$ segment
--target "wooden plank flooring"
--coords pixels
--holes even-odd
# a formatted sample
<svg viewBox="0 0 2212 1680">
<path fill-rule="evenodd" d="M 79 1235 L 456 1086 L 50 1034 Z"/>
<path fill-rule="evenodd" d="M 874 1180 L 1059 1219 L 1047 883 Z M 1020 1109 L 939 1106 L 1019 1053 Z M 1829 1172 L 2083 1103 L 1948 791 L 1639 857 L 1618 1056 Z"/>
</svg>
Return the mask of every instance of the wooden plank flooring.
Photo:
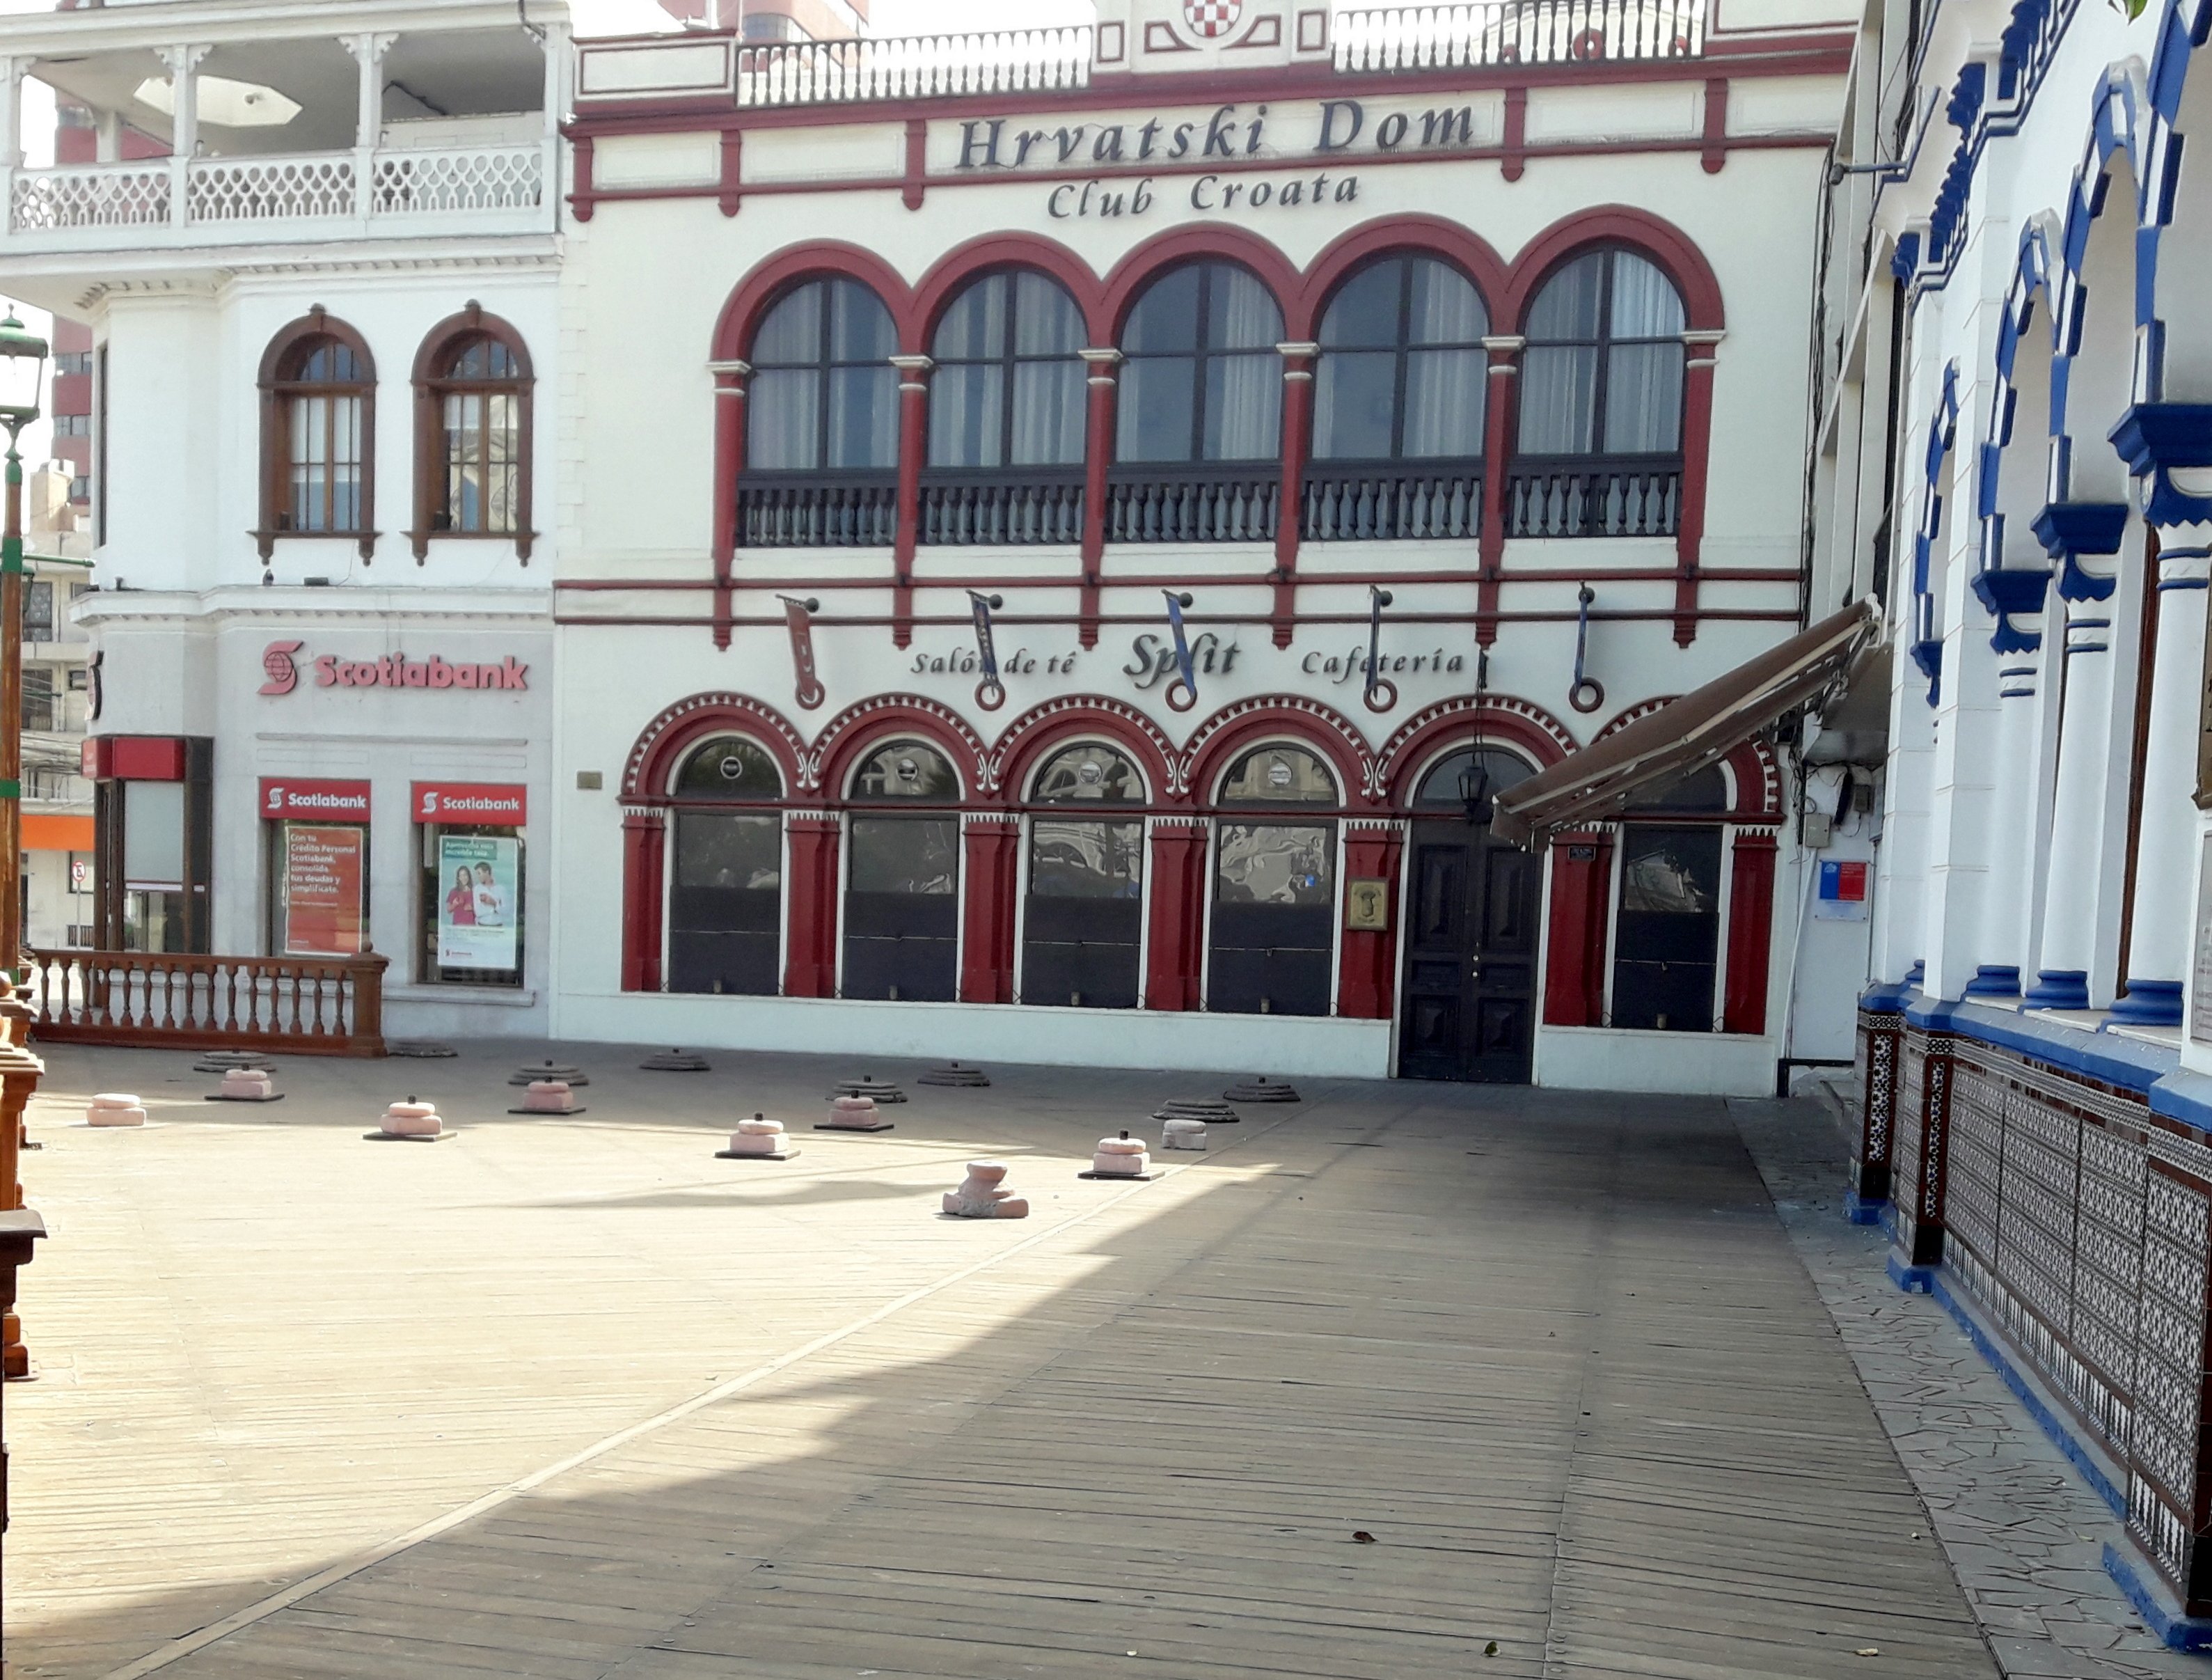
<svg viewBox="0 0 2212 1680">
<path fill-rule="evenodd" d="M 211 1108 L 178 1058 L 82 1050 L 55 1055 L 24 1176 L 56 1235 L 25 1279 L 24 1318 L 42 1380 L 6 1391 L 17 1507 L 6 1557 L 9 1655 L 26 1678 L 545 1676 L 555 1680 L 1079 1676 L 1145 1670 L 1196 1679 L 1425 1680 L 1425 1676 L 1962 1677 L 1996 1671 L 1887 1442 L 1719 1104 L 1316 1082 L 1298 1108 L 1261 1109 L 1148 1186 L 1077 1181 L 1091 1140 L 1222 1079 L 1005 1069 L 988 1092 L 917 1090 L 891 1135 L 825 1138 L 805 1129 L 839 1066 L 737 1056 L 698 1079 L 635 1073 L 635 1052 L 573 1050 L 594 1073 L 580 1121 L 507 1120 L 502 1074 L 523 1052 L 477 1045 L 459 1063 L 284 1068 L 290 1101 L 264 1111 Z M 933 1218 L 934 1198 L 981 1153 L 1011 1159 L 1035 1216 L 979 1225 Z M 710 1159 L 731 1115 L 760 1106 L 801 1129 L 802 1159 L 776 1168 Z M 431 1148 L 361 1141 L 381 1103 L 410 1089 L 434 1097 L 463 1135 Z M 143 1135 L 71 1129 L 66 1095 L 100 1087 L 177 1096 Z"/>
</svg>

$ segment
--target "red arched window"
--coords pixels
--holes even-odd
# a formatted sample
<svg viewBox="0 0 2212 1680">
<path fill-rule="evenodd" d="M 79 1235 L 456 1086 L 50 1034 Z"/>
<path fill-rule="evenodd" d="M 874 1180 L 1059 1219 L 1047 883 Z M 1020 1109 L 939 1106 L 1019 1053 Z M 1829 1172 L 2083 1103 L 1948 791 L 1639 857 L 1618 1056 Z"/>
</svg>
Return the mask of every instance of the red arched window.
<svg viewBox="0 0 2212 1680">
<path fill-rule="evenodd" d="M 356 540 L 362 560 L 373 559 L 375 535 L 374 522 L 375 374 L 373 359 L 358 332 L 318 307 L 278 332 L 264 353 L 260 372 L 263 464 L 258 548 L 264 561 L 270 559 L 278 537 L 341 538 Z"/>
<path fill-rule="evenodd" d="M 441 324 L 426 338 L 415 368 L 416 462 L 412 546 L 418 563 L 425 559 L 432 538 L 488 538 L 514 543 L 517 555 L 526 564 L 532 551 L 532 370 L 526 345 L 513 326 L 471 302 L 465 312 Z"/>
</svg>

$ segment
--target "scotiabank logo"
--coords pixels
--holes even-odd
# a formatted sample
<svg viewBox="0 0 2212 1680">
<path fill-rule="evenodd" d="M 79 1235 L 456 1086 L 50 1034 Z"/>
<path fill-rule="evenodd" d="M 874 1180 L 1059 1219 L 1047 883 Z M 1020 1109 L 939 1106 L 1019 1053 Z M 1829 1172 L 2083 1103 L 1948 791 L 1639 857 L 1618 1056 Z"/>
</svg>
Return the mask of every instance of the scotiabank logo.
<svg viewBox="0 0 2212 1680">
<path fill-rule="evenodd" d="M 520 785 L 420 783 L 414 783 L 414 819 L 418 823 L 475 824 L 520 826 L 526 821 L 526 788 Z"/>
<path fill-rule="evenodd" d="M 333 654 L 313 659 L 316 687 L 392 688 L 469 691 L 526 691 L 529 667 L 509 655 L 498 661 L 453 661 L 437 654 L 419 660 L 398 652 L 372 660 L 349 660 Z M 300 683 L 299 656 L 306 643 L 295 640 L 272 642 L 264 650 L 263 667 L 267 679 L 258 692 L 264 697 L 293 693 Z"/>
<path fill-rule="evenodd" d="M 299 673 L 295 657 L 305 645 L 301 641 L 272 642 L 264 650 L 262 661 L 266 680 L 258 691 L 262 696 L 282 696 L 292 692 L 297 686 Z"/>
<path fill-rule="evenodd" d="M 264 778 L 260 781 L 262 813 L 266 819 L 300 818 L 368 821 L 371 813 L 369 782 L 349 780 Z"/>
</svg>

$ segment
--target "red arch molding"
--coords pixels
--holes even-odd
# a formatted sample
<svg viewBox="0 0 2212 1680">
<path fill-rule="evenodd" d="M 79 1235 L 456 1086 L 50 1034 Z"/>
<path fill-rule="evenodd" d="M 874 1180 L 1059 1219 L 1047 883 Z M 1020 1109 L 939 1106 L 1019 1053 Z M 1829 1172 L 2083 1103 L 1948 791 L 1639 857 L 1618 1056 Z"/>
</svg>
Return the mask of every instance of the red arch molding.
<svg viewBox="0 0 2212 1680">
<path fill-rule="evenodd" d="M 968 241 L 939 258 L 913 290 L 913 350 L 927 351 L 943 310 L 963 289 L 982 275 L 995 270 L 1025 268 L 1041 272 L 1058 282 L 1074 299 L 1085 320 L 1090 345 L 1099 346 L 1109 342 L 1103 285 L 1094 271 L 1067 247 L 1042 236 L 1018 231 L 992 234 Z M 902 321 L 901 339 L 909 337 Z"/>
<path fill-rule="evenodd" d="M 1498 319 L 1509 288 L 1510 269 L 1489 243 L 1467 228 L 1435 216 L 1419 215 L 1380 218 L 1350 229 L 1323 249 L 1308 268 L 1294 306 L 1285 301 L 1286 331 L 1293 341 L 1314 339 L 1331 295 L 1355 271 L 1374 258 L 1396 253 L 1418 253 L 1438 257 L 1457 268 L 1473 282 L 1493 321 Z"/>
<path fill-rule="evenodd" d="M 1390 737 L 1376 756 L 1389 805 L 1407 807 L 1417 791 L 1411 780 L 1437 749 L 1446 744 L 1466 745 L 1477 730 L 1483 740 L 1521 749 L 1541 771 L 1576 751 L 1577 742 L 1563 723 L 1546 709 L 1516 697 L 1488 694 L 1480 697 L 1466 696 L 1434 704 L 1411 717 Z"/>
<path fill-rule="evenodd" d="M 1576 210 L 1547 228 L 1517 254 L 1498 315 L 1501 331 L 1520 332 L 1529 305 L 1546 278 L 1565 260 L 1591 246 L 1611 243 L 1632 247 L 1655 262 L 1675 283 L 1683 299 L 1688 331 L 1722 330 L 1726 325 L 1719 281 L 1695 242 L 1673 223 L 1643 210 L 1616 204 Z"/>
<path fill-rule="evenodd" d="M 757 740 L 775 759 L 787 800 L 797 795 L 806 746 L 796 729 L 779 710 L 748 697 L 726 691 L 696 694 L 665 709 L 640 734 L 627 760 L 619 797 L 629 803 L 663 800 L 678 766 L 695 745 L 713 735 L 736 732 Z"/>
<path fill-rule="evenodd" d="M 1184 802 L 1181 759 L 1170 739 L 1144 713 L 1123 702 L 1095 695 L 1076 695 L 1044 703 L 1016 718 L 1000 733 L 990 752 L 990 785 L 1014 803 L 1021 800 L 1038 764 L 1051 752 L 1073 741 L 1102 738 L 1128 752 L 1141 767 L 1149 784 L 1152 806 Z"/>
<path fill-rule="evenodd" d="M 1247 267 L 1266 285 L 1283 312 L 1287 327 L 1303 290 L 1299 271 L 1273 243 L 1239 228 L 1200 223 L 1174 228 L 1146 240 L 1125 255 L 1106 276 L 1102 320 L 1109 335 L 1101 344 L 1115 344 L 1131 306 L 1150 283 L 1169 270 L 1184 262 L 1206 259 L 1226 260 Z"/>
<path fill-rule="evenodd" d="M 866 698 L 839 713 L 824 726 L 801 761 L 801 786 L 834 803 L 840 801 L 853 767 L 865 750 L 896 736 L 917 736 L 945 752 L 963 780 L 963 806 L 971 807 L 1000 803 L 990 782 L 990 760 L 986 744 L 963 716 L 939 702 L 914 695 L 890 694 Z"/>
<path fill-rule="evenodd" d="M 892 314 L 903 351 L 912 352 L 916 348 L 908 339 L 914 320 L 913 295 L 904 278 L 874 253 L 842 241 L 817 241 L 787 248 L 757 265 L 732 292 L 717 321 L 714 342 L 714 361 L 741 360 L 748 352 L 761 315 L 777 296 L 792 284 L 813 277 L 839 276 L 860 280 L 872 289 Z"/>
<path fill-rule="evenodd" d="M 1356 727 L 1342 714 L 1318 702 L 1293 695 L 1257 696 L 1215 712 L 1191 737 L 1183 756 L 1183 786 L 1200 805 L 1207 803 L 1207 791 L 1231 759 L 1244 748 L 1268 737 L 1287 735 L 1321 752 L 1338 772 L 1344 791 L 1345 810 L 1369 810 L 1376 806 L 1380 776 L 1376 758 Z"/>
</svg>

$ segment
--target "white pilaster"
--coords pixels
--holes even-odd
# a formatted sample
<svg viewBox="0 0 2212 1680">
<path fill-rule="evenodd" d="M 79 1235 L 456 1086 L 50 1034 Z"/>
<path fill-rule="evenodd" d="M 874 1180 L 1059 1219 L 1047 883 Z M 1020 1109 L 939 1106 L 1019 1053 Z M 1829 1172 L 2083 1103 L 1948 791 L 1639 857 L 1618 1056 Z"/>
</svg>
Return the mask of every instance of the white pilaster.
<svg viewBox="0 0 2212 1680">
<path fill-rule="evenodd" d="M 162 49 L 161 56 L 170 76 L 172 96 L 172 137 L 170 224 L 181 229 L 190 220 L 189 185 L 191 162 L 198 149 L 197 69 L 210 50 L 207 45 L 174 46 Z"/>
<path fill-rule="evenodd" d="M 2087 1008 L 2098 951 L 2099 879 L 2113 709 L 2114 600 L 2068 601 L 2062 654 L 2064 675 L 2051 843 L 2037 982 L 2029 1001 L 2055 1007 Z"/>
<path fill-rule="evenodd" d="M 389 32 L 371 32 L 345 36 L 342 41 L 357 64 L 357 107 L 355 167 L 356 214 L 365 222 L 373 212 L 375 155 L 381 137 L 384 82 L 381 62 L 398 35 Z"/>
</svg>

